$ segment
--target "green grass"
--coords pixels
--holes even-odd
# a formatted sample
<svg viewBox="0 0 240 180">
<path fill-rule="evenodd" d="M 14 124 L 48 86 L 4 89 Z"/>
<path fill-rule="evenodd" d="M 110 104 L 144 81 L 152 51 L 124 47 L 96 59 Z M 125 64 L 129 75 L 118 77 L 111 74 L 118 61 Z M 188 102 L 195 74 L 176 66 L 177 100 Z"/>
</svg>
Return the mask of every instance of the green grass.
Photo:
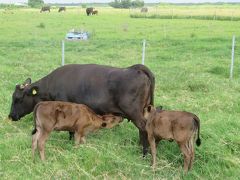
<svg viewBox="0 0 240 180">
<path fill-rule="evenodd" d="M 240 107 L 240 83 L 240 51 L 238 43 L 240 39 L 240 24 L 235 21 L 215 21 L 187 19 L 140 19 L 130 18 L 130 10 L 114 10 L 110 8 L 97 8 L 100 15 L 87 17 L 83 8 L 73 8 L 64 13 L 57 13 L 57 10 L 50 13 L 41 13 L 35 9 L 15 9 L 8 13 L 0 9 L 0 85 L 0 173 L 1 179 L 91 179 L 95 178 L 100 179 L 137 179 L 235 179 L 239 178 L 240 160 L 240 125 L 239 121 Z M 41 162 L 37 155 L 35 164 L 31 159 L 31 131 L 33 127 L 32 114 L 26 116 L 17 122 L 12 122 L 7 119 L 11 103 L 11 98 L 15 85 L 23 82 L 28 76 L 36 81 L 61 65 L 61 41 L 65 36 L 66 32 L 73 28 L 84 29 L 92 33 L 90 41 L 78 42 L 65 42 L 65 63 L 93 63 L 109 65 L 119 67 L 125 67 L 141 62 L 142 40 L 146 39 L 146 64 L 156 76 L 155 105 L 162 105 L 167 109 L 191 111 L 201 118 L 201 129 L 202 145 L 196 149 L 196 155 L 193 169 L 188 175 L 184 175 L 182 169 L 183 159 L 176 144 L 168 142 L 161 142 L 158 148 L 157 170 L 153 172 L 150 166 L 151 158 L 149 154 L 144 160 L 141 155 L 141 148 L 138 144 L 138 131 L 132 123 L 125 121 L 116 128 L 109 130 L 102 130 L 87 137 L 87 143 L 78 148 L 74 148 L 74 143 L 68 140 L 68 132 L 53 132 L 46 144 L 46 162 Z M 229 81 L 229 68 L 231 56 L 231 38 L 234 33 L 236 37 L 236 43 L 234 77 L 233 81 Z"/>
<path fill-rule="evenodd" d="M 228 21 L 239 21 L 240 19 L 240 17 L 223 16 L 217 16 L 217 17 L 213 15 L 205 15 L 199 16 L 193 15 L 195 16 L 187 15 L 165 15 L 151 14 L 151 15 L 136 13 L 138 14 L 131 14 L 130 17 L 133 18 L 142 18 L 159 19 L 192 19 L 207 20 L 211 20 Z"/>
</svg>

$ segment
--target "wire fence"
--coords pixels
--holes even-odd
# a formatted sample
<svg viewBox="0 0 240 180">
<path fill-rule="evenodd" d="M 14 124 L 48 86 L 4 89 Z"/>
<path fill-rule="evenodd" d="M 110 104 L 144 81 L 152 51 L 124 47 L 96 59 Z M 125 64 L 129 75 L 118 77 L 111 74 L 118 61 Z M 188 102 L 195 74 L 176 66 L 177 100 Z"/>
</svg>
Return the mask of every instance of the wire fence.
<svg viewBox="0 0 240 180">
<path fill-rule="evenodd" d="M 198 39 L 193 37 L 186 40 L 165 38 L 157 40 L 149 39 L 139 40 L 111 40 L 98 39 L 96 44 L 95 40 L 87 42 L 65 42 L 65 50 L 64 54 L 65 58 L 65 64 L 76 63 L 90 63 L 103 64 L 119 67 L 126 67 L 135 64 L 144 64 L 155 69 L 162 67 L 163 64 L 176 62 L 176 65 L 180 66 L 187 62 L 187 63 L 192 65 L 195 69 L 195 65 L 200 63 L 207 68 L 212 68 L 207 71 L 216 74 L 221 74 L 226 78 L 233 78 L 233 74 L 240 74 L 240 61 L 239 63 L 240 51 L 235 45 L 237 43 L 232 44 L 232 38 L 214 39 L 203 39 L 205 38 Z M 234 54 L 235 56 L 235 68 L 234 65 Z M 62 62 L 59 58 L 59 64 Z"/>
</svg>

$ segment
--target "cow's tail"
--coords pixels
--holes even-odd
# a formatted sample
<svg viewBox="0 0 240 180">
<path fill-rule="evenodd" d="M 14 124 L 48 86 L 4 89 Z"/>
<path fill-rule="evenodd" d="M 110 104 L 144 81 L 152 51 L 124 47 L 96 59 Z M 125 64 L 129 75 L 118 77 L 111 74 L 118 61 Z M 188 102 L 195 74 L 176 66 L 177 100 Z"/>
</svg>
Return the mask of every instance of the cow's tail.
<svg viewBox="0 0 240 180">
<path fill-rule="evenodd" d="M 34 129 L 32 131 L 32 135 L 34 135 L 37 131 L 36 125 L 37 117 L 37 112 L 38 106 L 41 104 L 39 103 L 37 104 L 36 104 L 33 111 L 34 123 Z"/>
<path fill-rule="evenodd" d="M 148 77 L 150 81 L 150 104 L 153 105 L 154 105 L 154 96 L 155 82 L 155 78 L 154 74 L 150 71 L 150 69 L 145 66 L 141 64 L 137 64 L 130 67 L 138 70 L 140 70 L 145 73 Z"/>
<path fill-rule="evenodd" d="M 196 127 L 197 131 L 197 137 L 196 142 L 197 146 L 200 146 L 201 145 L 200 132 L 200 119 L 195 115 L 193 119 L 194 119 L 194 123 Z"/>
</svg>

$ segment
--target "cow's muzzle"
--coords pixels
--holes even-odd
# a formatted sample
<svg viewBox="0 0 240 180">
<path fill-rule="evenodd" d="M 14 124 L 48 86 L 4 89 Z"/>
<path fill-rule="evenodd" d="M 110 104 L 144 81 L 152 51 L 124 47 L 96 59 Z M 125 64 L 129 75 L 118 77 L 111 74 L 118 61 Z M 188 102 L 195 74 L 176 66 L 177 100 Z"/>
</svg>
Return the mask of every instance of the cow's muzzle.
<svg viewBox="0 0 240 180">
<path fill-rule="evenodd" d="M 17 121 L 21 118 L 17 115 L 14 115 L 10 114 L 9 113 L 8 118 L 13 121 Z"/>
</svg>

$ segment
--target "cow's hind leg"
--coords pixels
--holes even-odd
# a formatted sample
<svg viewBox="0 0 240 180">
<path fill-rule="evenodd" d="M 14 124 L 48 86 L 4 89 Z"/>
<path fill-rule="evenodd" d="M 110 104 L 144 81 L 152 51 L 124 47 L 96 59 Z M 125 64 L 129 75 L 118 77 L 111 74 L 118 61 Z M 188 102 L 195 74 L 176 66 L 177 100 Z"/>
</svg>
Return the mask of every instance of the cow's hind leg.
<svg viewBox="0 0 240 180">
<path fill-rule="evenodd" d="M 142 144 L 143 150 L 143 156 L 144 158 L 148 151 L 149 142 L 148 144 L 148 142 L 147 133 L 145 128 L 146 124 L 146 120 L 143 115 L 143 113 L 138 110 L 133 110 L 129 112 L 124 112 L 128 115 L 129 119 L 131 119 L 135 126 L 139 129 L 139 133 L 140 143 Z M 129 109 L 131 109 L 130 107 Z"/>
</svg>

